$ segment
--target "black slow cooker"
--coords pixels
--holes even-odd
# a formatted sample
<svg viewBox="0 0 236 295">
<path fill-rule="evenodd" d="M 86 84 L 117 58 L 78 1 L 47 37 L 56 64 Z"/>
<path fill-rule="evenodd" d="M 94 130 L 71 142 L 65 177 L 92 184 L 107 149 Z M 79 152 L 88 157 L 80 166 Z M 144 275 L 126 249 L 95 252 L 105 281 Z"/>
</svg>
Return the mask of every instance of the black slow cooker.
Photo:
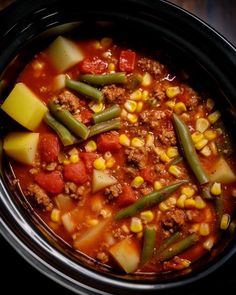
<svg viewBox="0 0 236 295">
<path fill-rule="evenodd" d="M 222 111 L 225 122 L 231 130 L 235 127 L 236 87 L 235 79 L 236 65 L 236 50 L 229 42 L 207 25 L 192 15 L 168 2 L 160 0 L 121 0 L 115 3 L 108 0 L 93 1 L 59 0 L 42 0 L 38 1 L 26 0 L 22 2 L 17 1 L 0 14 L 0 80 L 8 81 L 2 84 L 0 91 L 1 99 L 4 98 L 20 72 L 33 55 L 45 47 L 55 36 L 72 31 L 79 32 L 81 37 L 96 36 L 111 34 L 124 41 L 134 43 L 141 48 L 148 50 L 160 49 L 167 52 L 191 72 L 196 78 L 198 84 L 211 90 Z M 141 280 L 131 276 L 122 277 L 114 275 L 95 269 L 80 257 L 77 261 L 73 254 L 45 228 L 41 221 L 34 215 L 30 207 L 20 194 L 12 185 L 10 172 L 5 161 L 1 158 L 0 201 L 0 231 L 3 236 L 30 264 L 53 280 L 79 294 L 140 294 L 144 292 L 151 294 L 176 288 L 195 282 L 209 274 L 218 268 L 233 256 L 236 252 L 235 237 L 220 246 L 217 257 L 207 257 L 195 265 L 191 273 L 183 273 L 177 276 L 171 275 L 164 278 Z M 1 132 L 4 134 L 8 127 L 1 118 Z"/>
</svg>

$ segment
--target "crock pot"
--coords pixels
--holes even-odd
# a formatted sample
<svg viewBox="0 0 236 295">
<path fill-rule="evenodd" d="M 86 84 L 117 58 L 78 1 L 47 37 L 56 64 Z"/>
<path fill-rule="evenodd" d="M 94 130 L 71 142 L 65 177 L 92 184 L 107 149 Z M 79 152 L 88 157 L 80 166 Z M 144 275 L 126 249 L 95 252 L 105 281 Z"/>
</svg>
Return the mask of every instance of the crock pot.
<svg viewBox="0 0 236 295">
<path fill-rule="evenodd" d="M 57 0 L 40 0 L 36 2 L 31 0 L 15 2 L 0 14 L 0 77 L 1 82 L 0 95 L 2 100 L 13 84 L 18 74 L 35 53 L 44 48 L 55 36 L 71 31 L 79 32 L 79 37 L 102 36 L 109 34 L 127 42 L 133 42 L 137 46 L 146 50 L 160 49 L 169 53 L 193 74 L 197 78 L 198 84 L 207 87 L 214 96 L 222 111 L 225 123 L 231 130 L 235 127 L 236 85 L 235 81 L 236 65 L 236 49 L 218 33 L 197 18 L 172 4 L 165 1 L 141 0 L 122 0 L 116 3 L 108 0 L 78 2 L 74 0 L 61 1 Z M 197 281 L 217 269 L 234 255 L 236 251 L 236 237 L 232 237 L 217 250 L 217 255 L 205 257 L 194 265 L 190 273 L 185 272 L 157 278 L 146 278 L 145 280 L 141 277 L 116 275 L 103 268 L 94 268 L 85 258 L 72 253 L 70 249 L 53 235 L 35 215 L 21 193 L 13 184 L 13 176 L 8 163 L 1 159 L 1 168 L 0 191 L 0 231 L 3 236 L 31 265 L 55 281 L 79 294 L 140 294 L 144 292 L 152 294 L 186 285 Z M 3 116 L 1 129 L 2 135 L 9 128 L 4 122 Z"/>
</svg>

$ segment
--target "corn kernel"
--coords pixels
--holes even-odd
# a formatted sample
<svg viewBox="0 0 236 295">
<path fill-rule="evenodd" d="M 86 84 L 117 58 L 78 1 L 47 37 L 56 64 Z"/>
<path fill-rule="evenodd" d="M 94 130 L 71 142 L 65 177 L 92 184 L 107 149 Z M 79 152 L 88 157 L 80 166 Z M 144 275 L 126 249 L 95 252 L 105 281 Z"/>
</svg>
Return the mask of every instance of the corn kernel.
<svg viewBox="0 0 236 295">
<path fill-rule="evenodd" d="M 199 196 L 198 195 L 195 199 L 195 207 L 198 209 L 202 209 L 206 207 L 206 204 L 204 200 Z"/>
<path fill-rule="evenodd" d="M 214 244 L 214 239 L 211 237 L 207 239 L 203 244 L 203 246 L 205 249 L 210 251 L 212 248 Z"/>
<path fill-rule="evenodd" d="M 175 87 L 168 87 L 166 90 L 166 94 L 168 98 L 172 98 L 179 94 L 180 94 L 180 88 L 177 86 L 173 86 Z"/>
<path fill-rule="evenodd" d="M 105 152 L 103 156 L 106 161 L 112 157 L 112 155 L 110 151 L 106 151 L 108 152 Z"/>
<path fill-rule="evenodd" d="M 201 133 L 205 132 L 208 128 L 209 128 L 210 124 L 208 120 L 204 118 L 198 118 L 196 121 L 196 130 L 200 132 Z"/>
<path fill-rule="evenodd" d="M 107 48 L 111 46 L 113 41 L 112 38 L 104 37 L 103 39 L 102 37 L 100 44 L 101 42 L 101 46 L 104 48 Z"/>
<path fill-rule="evenodd" d="M 66 159 L 63 161 L 63 165 L 67 165 L 70 164 L 70 160 Z"/>
<path fill-rule="evenodd" d="M 76 148 L 72 148 L 68 153 L 70 156 L 74 155 L 78 155 L 78 150 Z"/>
<path fill-rule="evenodd" d="M 136 112 L 138 112 L 138 113 L 142 111 L 143 107 L 143 103 L 144 102 L 140 101 L 137 103 Z"/>
<path fill-rule="evenodd" d="M 93 152 L 97 150 L 97 145 L 95 141 L 92 140 L 88 142 L 85 146 L 86 153 L 87 152 Z"/>
<path fill-rule="evenodd" d="M 160 181 L 155 181 L 154 184 L 154 190 L 156 191 L 161 189 L 162 187 L 162 185 Z"/>
<path fill-rule="evenodd" d="M 216 111 L 214 112 L 209 115 L 208 114 L 208 119 L 211 124 L 213 124 L 219 119 L 221 115 L 219 111 Z"/>
<path fill-rule="evenodd" d="M 124 233 L 129 234 L 130 232 L 130 231 L 127 225 L 125 224 L 124 223 L 121 227 L 121 229 L 122 229 Z"/>
<path fill-rule="evenodd" d="M 181 194 L 183 194 L 187 196 L 189 198 L 190 198 L 194 195 L 195 191 L 194 189 L 188 186 L 189 187 L 183 187 L 181 190 Z"/>
<path fill-rule="evenodd" d="M 222 230 L 226 230 L 229 226 L 231 219 L 230 215 L 228 214 L 223 214 L 222 219 L 221 217 L 220 227 Z"/>
<path fill-rule="evenodd" d="M 144 102 L 145 101 L 148 99 L 149 93 L 147 90 L 145 90 L 142 92 L 141 98 Z"/>
<path fill-rule="evenodd" d="M 214 108 L 215 104 L 213 100 L 209 98 L 208 98 L 206 102 L 206 106 L 209 111 L 210 111 Z"/>
<path fill-rule="evenodd" d="M 131 92 L 130 99 L 133 100 L 141 100 L 142 98 L 142 92 L 138 89 L 139 90 L 135 90 L 132 94 Z"/>
<path fill-rule="evenodd" d="M 200 225 L 201 224 L 196 223 L 194 224 L 193 224 L 191 228 L 191 232 L 193 232 L 197 233 L 199 231 Z"/>
<path fill-rule="evenodd" d="M 171 109 L 173 109 L 175 106 L 175 101 L 171 100 L 168 101 L 164 104 Z"/>
<path fill-rule="evenodd" d="M 71 155 L 69 159 L 71 163 L 75 164 L 75 163 L 79 162 L 79 156 L 77 155 Z"/>
<path fill-rule="evenodd" d="M 200 226 L 199 230 L 199 234 L 202 236 L 206 236 L 209 235 L 210 231 L 209 224 L 207 223 L 201 223 Z"/>
<path fill-rule="evenodd" d="M 143 147 L 145 144 L 144 140 L 140 138 L 136 137 L 134 137 L 131 141 L 131 146 L 134 147 Z"/>
<path fill-rule="evenodd" d="M 213 154 L 213 155 L 217 155 L 218 154 L 218 150 L 216 145 L 215 142 L 212 141 L 212 143 L 211 141 L 209 145 L 211 150 Z"/>
<path fill-rule="evenodd" d="M 129 112 L 131 113 L 135 112 L 137 106 L 137 102 L 132 100 L 126 100 L 125 104 L 124 105 L 125 109 Z"/>
<path fill-rule="evenodd" d="M 154 147 L 154 151 L 159 157 L 164 151 L 162 148 L 158 147 Z"/>
<path fill-rule="evenodd" d="M 172 197 L 169 198 L 165 201 L 167 205 L 171 207 L 172 205 L 172 207 L 175 206 L 177 201 L 176 202 L 176 198 Z"/>
<path fill-rule="evenodd" d="M 108 66 L 108 71 L 111 72 L 115 71 L 115 64 L 113 63 L 109 63 Z"/>
<path fill-rule="evenodd" d="M 98 170 L 105 170 L 106 168 L 106 163 L 104 158 L 102 157 L 100 157 L 96 159 L 95 160 L 93 163 L 94 168 Z"/>
<path fill-rule="evenodd" d="M 149 131 L 146 137 L 146 144 L 144 144 L 148 147 L 150 147 L 154 146 L 154 135 L 151 133 Z"/>
<path fill-rule="evenodd" d="M 95 219 L 88 219 L 87 222 L 88 225 L 93 226 L 97 225 L 99 222 L 99 220 Z"/>
<path fill-rule="evenodd" d="M 198 132 L 194 132 L 191 136 L 192 139 L 194 143 L 196 143 L 204 139 L 204 135 L 201 133 L 197 131 Z"/>
<path fill-rule="evenodd" d="M 138 120 L 138 118 L 136 114 L 132 114 L 128 113 L 127 116 L 128 121 L 131 123 L 136 123 Z"/>
<path fill-rule="evenodd" d="M 162 152 L 160 155 L 160 160 L 165 163 L 167 163 L 171 160 L 170 159 L 165 152 Z"/>
<path fill-rule="evenodd" d="M 184 203 L 184 207 L 187 208 L 194 208 L 196 203 L 194 199 L 190 198 L 189 198 L 185 200 Z"/>
<path fill-rule="evenodd" d="M 122 117 L 120 118 L 126 118 L 128 114 L 128 112 L 124 109 L 122 109 L 121 112 L 120 116 Z"/>
<path fill-rule="evenodd" d="M 164 212 L 169 210 L 170 209 L 168 205 L 167 207 L 167 204 L 165 202 L 161 202 L 159 205 L 159 207 L 160 211 Z"/>
<path fill-rule="evenodd" d="M 64 153 L 60 152 L 58 156 L 58 160 L 61 165 L 67 158 L 67 157 Z"/>
<path fill-rule="evenodd" d="M 169 147 L 166 152 L 167 156 L 170 158 L 174 158 L 174 157 L 178 156 L 178 152 L 177 148 L 173 147 Z"/>
<path fill-rule="evenodd" d="M 204 133 L 204 137 L 209 140 L 212 140 L 216 138 L 217 136 L 217 132 L 213 130 L 206 130 Z"/>
<path fill-rule="evenodd" d="M 200 152 L 201 154 L 207 157 L 211 155 L 211 150 L 209 146 L 205 146 Z"/>
<path fill-rule="evenodd" d="M 121 134 L 119 137 L 119 143 L 124 146 L 130 146 L 130 141 L 129 137 L 125 134 Z"/>
<path fill-rule="evenodd" d="M 207 139 L 203 139 L 199 141 L 195 144 L 195 147 L 197 150 L 201 150 L 203 147 L 207 145 L 208 141 Z"/>
<path fill-rule="evenodd" d="M 131 183 L 131 186 L 135 188 L 139 188 L 144 182 L 144 181 L 143 177 L 139 176 L 136 176 Z"/>
<path fill-rule="evenodd" d="M 180 169 L 175 165 L 171 165 L 168 170 L 170 174 L 171 174 L 178 178 L 182 174 Z"/>
<path fill-rule="evenodd" d="M 114 157 L 112 157 L 106 160 L 106 168 L 112 168 L 115 164 L 116 162 Z"/>
<path fill-rule="evenodd" d="M 179 115 L 186 111 L 187 109 L 184 103 L 182 102 L 177 102 L 174 107 L 174 112 Z"/>
<path fill-rule="evenodd" d="M 103 102 L 93 102 L 89 104 L 90 109 L 95 113 L 97 113 L 103 111 L 105 108 L 105 104 L 104 106 Z"/>
<path fill-rule="evenodd" d="M 142 84 L 141 82 L 142 86 L 145 86 L 143 87 L 148 86 L 152 83 L 152 78 L 150 74 L 147 72 L 143 75 Z"/>
<path fill-rule="evenodd" d="M 215 182 L 211 187 L 211 193 L 214 195 L 220 195 L 222 191 L 221 187 L 221 183 L 219 183 Z"/>
<path fill-rule="evenodd" d="M 102 49 L 101 43 L 99 41 L 95 41 L 93 44 L 94 48 L 97 49 Z"/>
<path fill-rule="evenodd" d="M 187 199 L 187 196 L 183 194 L 181 195 L 180 196 L 177 200 L 176 205 L 181 208 L 184 208 L 185 204 L 185 200 Z"/>
<path fill-rule="evenodd" d="M 133 217 L 131 220 L 130 230 L 135 233 L 138 233 L 142 231 L 143 230 L 143 226 L 141 221 L 142 220 L 136 217 Z"/>
<path fill-rule="evenodd" d="M 53 222 L 59 223 L 60 221 L 60 214 L 61 216 L 60 210 L 54 208 L 51 213 L 51 216 L 50 217 Z"/>
<path fill-rule="evenodd" d="M 141 212 L 140 216 L 142 220 L 147 221 L 145 222 L 150 222 L 154 219 L 154 215 L 152 211 L 150 210 L 146 211 Z"/>
</svg>

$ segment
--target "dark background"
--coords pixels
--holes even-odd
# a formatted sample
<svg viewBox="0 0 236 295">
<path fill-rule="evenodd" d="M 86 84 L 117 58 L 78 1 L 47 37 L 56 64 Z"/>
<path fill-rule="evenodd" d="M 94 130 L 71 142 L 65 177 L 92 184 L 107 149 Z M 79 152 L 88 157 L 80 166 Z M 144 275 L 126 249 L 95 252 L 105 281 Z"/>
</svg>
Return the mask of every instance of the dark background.
<svg viewBox="0 0 236 295">
<path fill-rule="evenodd" d="M 0 260 L 1 272 L 1 294 L 12 294 L 14 293 L 27 295 L 38 294 L 51 294 L 55 295 L 62 294 L 69 295 L 74 294 L 53 282 L 37 271 L 27 263 L 0 237 L 1 261 Z M 174 3 L 193 13 L 209 24 L 217 30 L 236 46 L 236 0 L 171 0 L 170 2 Z M 168 295 L 177 294 L 194 295 L 214 293 L 221 294 L 231 292 L 235 295 L 235 279 L 236 257 L 235 255 L 229 262 L 209 276 L 196 284 L 178 290 L 173 292 L 167 292 Z M 10 4 L 13 0 L 0 0 L 0 10 Z"/>
</svg>

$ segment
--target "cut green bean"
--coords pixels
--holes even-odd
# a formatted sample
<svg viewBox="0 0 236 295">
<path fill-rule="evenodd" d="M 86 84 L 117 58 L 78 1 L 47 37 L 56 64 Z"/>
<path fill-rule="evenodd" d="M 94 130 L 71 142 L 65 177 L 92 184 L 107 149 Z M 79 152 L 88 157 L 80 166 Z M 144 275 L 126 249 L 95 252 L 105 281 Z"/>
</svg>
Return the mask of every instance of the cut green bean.
<svg viewBox="0 0 236 295">
<path fill-rule="evenodd" d="M 156 227 L 153 225 L 147 225 L 144 231 L 144 238 L 142 251 L 141 258 L 141 265 L 144 265 L 153 255 L 155 249 L 156 239 Z"/>
<path fill-rule="evenodd" d="M 120 118 L 115 118 L 117 119 L 114 119 L 99 123 L 92 126 L 91 126 L 89 134 L 88 138 L 99 134 L 105 132 L 116 129 L 120 129 L 121 125 L 120 124 Z"/>
<path fill-rule="evenodd" d="M 173 114 L 173 121 L 174 125 L 179 141 L 180 144 L 182 148 L 184 157 L 185 157 L 192 171 L 201 185 L 209 182 L 209 178 L 202 166 L 199 159 L 194 146 L 189 129 L 183 121 L 177 115 Z"/>
<path fill-rule="evenodd" d="M 160 254 L 159 259 L 161 262 L 164 261 L 170 260 L 171 259 L 175 256 L 180 254 L 195 244 L 199 239 L 198 235 L 194 233 L 185 238 L 173 244 L 169 247 L 167 248 Z"/>
<path fill-rule="evenodd" d="M 45 123 L 55 131 L 60 139 L 63 145 L 66 146 L 72 145 L 76 143 L 77 141 L 76 139 L 66 127 L 59 122 L 48 112 L 47 112 L 44 117 L 44 119 Z"/>
<path fill-rule="evenodd" d="M 139 199 L 133 204 L 121 210 L 116 214 L 114 218 L 117 220 L 128 217 L 130 217 L 143 210 L 151 207 L 161 202 L 166 199 L 169 195 L 178 189 L 183 184 L 188 182 L 187 180 L 183 180 L 165 187 L 163 189 L 156 191 L 153 192 L 144 196 Z"/>
<path fill-rule="evenodd" d="M 179 156 L 177 157 L 168 163 L 169 166 L 174 165 L 176 165 L 182 162 L 183 161 L 183 157 Z"/>
<path fill-rule="evenodd" d="M 119 105 L 113 105 L 112 107 L 108 108 L 103 111 L 96 113 L 93 116 L 93 120 L 95 124 L 110 120 L 119 116 L 121 112 Z"/>
<path fill-rule="evenodd" d="M 74 90 L 80 94 L 91 99 L 95 101 L 100 102 L 103 100 L 103 95 L 102 91 L 99 90 L 85 83 L 78 81 L 70 79 L 65 79 L 65 83 L 67 88 Z"/>
<path fill-rule="evenodd" d="M 179 238 L 180 236 L 180 232 L 176 231 L 178 232 L 173 233 L 170 237 L 166 238 L 161 244 L 159 248 L 156 253 L 156 255 L 158 255 L 172 244 L 176 242 Z"/>
<path fill-rule="evenodd" d="M 62 108 L 61 106 L 57 104 L 52 101 L 51 100 L 48 104 L 48 106 L 52 114 L 74 134 L 79 137 L 80 137 L 85 140 L 86 139 L 88 138 L 89 133 L 89 129 L 82 123 L 75 119 L 71 113 L 67 110 Z"/>
<path fill-rule="evenodd" d="M 82 75 L 80 76 L 80 80 L 94 85 L 100 86 L 112 84 L 123 84 L 127 82 L 126 74 L 123 72 L 116 72 L 118 73 L 102 74 L 104 75 L 88 74 Z"/>
<path fill-rule="evenodd" d="M 140 85 L 143 79 L 142 75 L 140 74 L 134 74 L 128 77 L 127 88 L 131 90 L 136 90 Z"/>
</svg>

